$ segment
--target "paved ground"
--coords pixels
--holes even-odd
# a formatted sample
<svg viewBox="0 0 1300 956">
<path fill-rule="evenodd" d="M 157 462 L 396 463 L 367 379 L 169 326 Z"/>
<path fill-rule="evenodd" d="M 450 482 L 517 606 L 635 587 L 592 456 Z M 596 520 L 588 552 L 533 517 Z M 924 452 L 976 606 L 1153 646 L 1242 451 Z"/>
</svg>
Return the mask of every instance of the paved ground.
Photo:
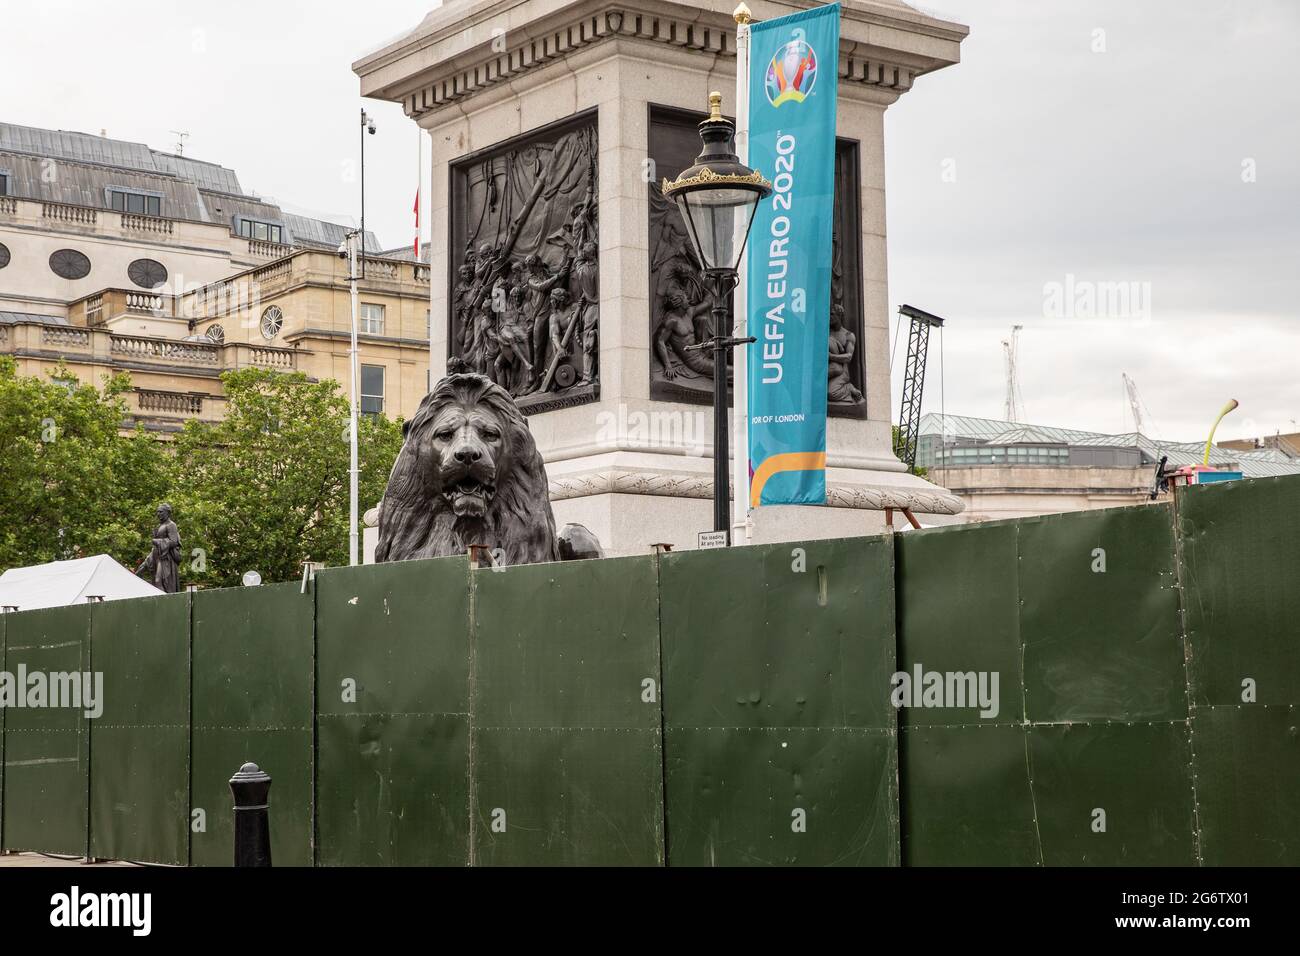
<svg viewBox="0 0 1300 956">
<path fill-rule="evenodd" d="M 25 866 L 46 867 L 78 867 L 87 865 L 80 859 L 64 859 L 26 852 L 15 854 L 0 854 L 0 867 L 21 867 Z M 89 864 L 98 867 L 123 867 L 133 865 L 128 863 L 117 861 L 106 861 L 101 863 Z"/>
</svg>

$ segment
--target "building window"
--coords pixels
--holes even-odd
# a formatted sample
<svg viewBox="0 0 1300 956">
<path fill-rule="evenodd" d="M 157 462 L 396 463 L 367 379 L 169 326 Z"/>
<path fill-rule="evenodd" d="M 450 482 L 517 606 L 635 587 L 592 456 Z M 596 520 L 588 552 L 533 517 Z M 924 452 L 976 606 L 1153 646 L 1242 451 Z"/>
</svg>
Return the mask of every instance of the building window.
<svg viewBox="0 0 1300 956">
<path fill-rule="evenodd" d="M 361 365 L 360 408 L 361 413 L 369 415 L 380 414 L 384 411 L 384 394 L 385 370 L 384 366 Z"/>
<path fill-rule="evenodd" d="M 158 217 L 161 215 L 161 196 L 153 195 L 114 188 L 108 190 L 111 208 L 120 212 Z"/>
<path fill-rule="evenodd" d="M 283 229 L 281 225 L 264 221 L 254 220 L 241 217 L 239 221 L 239 233 L 242 237 L 254 240 L 282 244 L 283 240 Z"/>
<path fill-rule="evenodd" d="M 385 306 L 381 304 L 367 304 L 363 303 L 360 308 L 360 314 L 361 322 L 359 330 L 362 333 L 378 335 L 384 335 L 385 317 Z"/>
<path fill-rule="evenodd" d="M 61 249 L 51 254 L 49 261 L 50 268 L 57 275 L 65 279 L 74 280 L 82 279 L 91 272 L 91 261 L 81 252 L 71 249 Z"/>
<path fill-rule="evenodd" d="M 8 195 L 8 172 L 0 172 L 0 196 Z"/>
<path fill-rule="evenodd" d="M 132 283 L 141 288 L 152 290 L 164 285 L 168 278 L 168 272 L 162 264 L 152 259 L 136 259 L 128 267 L 128 277 Z"/>
<path fill-rule="evenodd" d="M 224 344 L 225 340 L 225 335 L 223 326 L 219 324 L 215 324 L 207 328 L 205 335 L 212 342 L 218 344 Z"/>
<path fill-rule="evenodd" d="M 2 269 L 10 263 L 11 259 L 11 255 L 9 249 L 4 244 L 0 243 L 0 269 Z"/>
<path fill-rule="evenodd" d="M 281 330 L 283 322 L 283 312 L 278 306 L 270 306 L 262 314 L 260 325 L 261 333 L 266 340 L 272 340 Z"/>
<path fill-rule="evenodd" d="M 426 340 L 431 339 L 431 309 L 426 309 L 426 325 L 425 336 Z"/>
</svg>

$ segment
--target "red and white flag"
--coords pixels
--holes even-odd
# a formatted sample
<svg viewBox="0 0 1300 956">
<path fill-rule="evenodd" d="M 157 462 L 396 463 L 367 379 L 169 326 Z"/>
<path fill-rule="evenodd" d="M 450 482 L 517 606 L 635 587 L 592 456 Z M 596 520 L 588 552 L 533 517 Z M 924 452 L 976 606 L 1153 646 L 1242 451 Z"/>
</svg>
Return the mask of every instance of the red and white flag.
<svg viewBox="0 0 1300 956">
<path fill-rule="evenodd" d="M 415 227 L 414 250 L 414 256 L 417 261 L 420 259 L 420 191 L 418 186 L 417 189 L 414 206 Z"/>
</svg>

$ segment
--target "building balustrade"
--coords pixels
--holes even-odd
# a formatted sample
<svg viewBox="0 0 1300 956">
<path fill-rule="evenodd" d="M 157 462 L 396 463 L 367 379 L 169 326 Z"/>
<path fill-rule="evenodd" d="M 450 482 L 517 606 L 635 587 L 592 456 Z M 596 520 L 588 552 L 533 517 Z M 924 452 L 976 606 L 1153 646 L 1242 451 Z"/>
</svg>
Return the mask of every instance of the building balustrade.
<svg viewBox="0 0 1300 956">
<path fill-rule="evenodd" d="M 136 388 L 137 406 L 141 411 L 180 415 L 197 416 L 202 414 L 205 396 L 199 393 L 182 393 Z"/>
<path fill-rule="evenodd" d="M 213 344 L 110 334 L 110 353 L 127 356 L 133 358 L 157 358 L 181 362 L 187 364 L 218 365 L 220 347 Z"/>
<path fill-rule="evenodd" d="M 172 235 L 174 231 L 174 221 L 169 219 L 138 214 L 122 213 L 121 218 L 121 225 L 124 230 L 151 233 L 161 235 Z"/>
<path fill-rule="evenodd" d="M 101 292 L 83 300 L 83 312 L 85 320 L 85 324 L 89 327 L 97 325 L 100 323 L 102 317 L 104 302 L 104 296 Z"/>
<path fill-rule="evenodd" d="M 364 259 L 363 273 L 367 278 L 396 279 L 398 275 L 398 268 L 396 263 L 384 260 L 372 259 L 368 257 Z"/>
<path fill-rule="evenodd" d="M 248 251 L 251 256 L 262 258 L 278 259 L 288 255 L 295 251 L 295 246 L 261 240 L 251 239 L 248 242 Z"/>
<path fill-rule="evenodd" d="M 164 296 L 155 294 L 133 292 L 127 291 L 125 303 L 127 312 L 161 314 L 164 310 Z"/>
<path fill-rule="evenodd" d="M 98 220 L 97 212 L 94 208 L 57 203 L 41 202 L 41 218 L 59 222 L 94 226 Z"/>
<path fill-rule="evenodd" d="M 41 325 L 41 345 L 48 345 L 78 347 L 89 347 L 91 334 L 89 330 L 60 326 Z"/>
</svg>

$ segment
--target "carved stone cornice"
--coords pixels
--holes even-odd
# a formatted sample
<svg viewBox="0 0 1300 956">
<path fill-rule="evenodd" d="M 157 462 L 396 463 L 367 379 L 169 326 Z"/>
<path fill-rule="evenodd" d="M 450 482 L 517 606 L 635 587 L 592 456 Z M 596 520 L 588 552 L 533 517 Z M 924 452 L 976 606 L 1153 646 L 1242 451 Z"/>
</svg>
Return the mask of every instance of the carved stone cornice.
<svg viewBox="0 0 1300 956">
<path fill-rule="evenodd" d="M 365 96 L 402 103 L 406 114 L 414 119 L 541 67 L 585 47 L 613 39 L 668 45 L 725 58 L 735 56 L 735 24 L 729 12 L 665 0 L 528 0 L 526 4 L 462 0 L 430 15 L 420 26 L 390 45 L 353 63 Z M 842 81 L 899 93 L 909 90 L 915 77 L 958 61 L 960 43 L 968 31 L 964 26 L 930 17 L 890 0 L 845 0 L 838 71 Z M 757 3 L 756 15 L 765 18 L 812 6 L 805 2 Z"/>
<path fill-rule="evenodd" d="M 609 494 L 627 494 L 700 499 L 712 499 L 713 481 L 710 475 L 679 474 L 609 468 L 577 474 L 551 477 L 549 481 L 550 499 L 555 501 Z M 909 509 L 915 513 L 953 515 L 965 510 L 962 500 L 940 488 L 930 489 L 864 485 L 830 482 L 827 488 L 827 506 L 864 510 Z"/>
</svg>

